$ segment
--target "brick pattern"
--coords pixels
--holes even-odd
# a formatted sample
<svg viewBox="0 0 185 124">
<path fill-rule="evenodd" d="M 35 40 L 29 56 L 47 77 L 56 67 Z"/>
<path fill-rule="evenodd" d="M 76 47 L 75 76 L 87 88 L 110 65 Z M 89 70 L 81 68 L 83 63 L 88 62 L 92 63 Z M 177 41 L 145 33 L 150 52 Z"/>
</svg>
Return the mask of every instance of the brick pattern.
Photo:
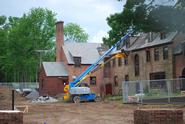
<svg viewBox="0 0 185 124">
<path fill-rule="evenodd" d="M 154 110 L 148 109 L 146 110 L 143 109 L 139 110 L 135 110 L 134 113 L 134 124 L 183 124 L 183 111 L 181 110 L 166 110 L 162 109 L 161 111 L 160 109 Z"/>
<path fill-rule="evenodd" d="M 11 112 L 13 113 L 9 112 L 1 112 L 0 110 L 0 124 L 23 124 L 23 113 L 21 112 Z"/>
</svg>

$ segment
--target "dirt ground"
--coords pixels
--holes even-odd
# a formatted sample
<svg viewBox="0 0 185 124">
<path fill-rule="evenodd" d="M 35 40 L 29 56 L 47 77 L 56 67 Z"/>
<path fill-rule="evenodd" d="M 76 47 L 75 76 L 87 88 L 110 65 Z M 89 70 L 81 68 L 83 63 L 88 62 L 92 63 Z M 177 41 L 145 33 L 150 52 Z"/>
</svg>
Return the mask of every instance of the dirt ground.
<svg viewBox="0 0 185 124">
<path fill-rule="evenodd" d="M 123 106 L 120 102 L 101 102 L 97 103 L 93 102 L 88 102 L 86 103 L 75 104 L 71 103 L 62 103 L 42 104 L 29 104 L 29 113 L 25 114 L 24 115 L 24 124 L 45 124 L 43 123 L 50 124 L 133 124 L 133 108 L 127 108 Z"/>
<path fill-rule="evenodd" d="M 17 93 L 15 93 L 16 98 L 15 103 L 15 105 L 27 105 L 29 109 L 28 113 L 24 113 L 24 124 L 132 124 L 134 123 L 133 114 L 134 110 L 140 108 L 159 108 L 182 109 L 184 112 L 184 120 L 185 118 L 185 105 L 148 105 L 140 106 L 142 105 L 130 105 L 124 104 L 123 105 L 121 101 L 112 101 L 105 99 L 105 101 L 99 102 L 86 102 L 77 104 L 71 103 L 66 103 L 61 101 L 56 103 L 47 103 L 41 104 L 32 103 L 29 101 L 24 97 Z M 3 109 L 11 109 L 11 91 L 7 89 L 1 88 L 0 89 L 0 110 Z"/>
</svg>

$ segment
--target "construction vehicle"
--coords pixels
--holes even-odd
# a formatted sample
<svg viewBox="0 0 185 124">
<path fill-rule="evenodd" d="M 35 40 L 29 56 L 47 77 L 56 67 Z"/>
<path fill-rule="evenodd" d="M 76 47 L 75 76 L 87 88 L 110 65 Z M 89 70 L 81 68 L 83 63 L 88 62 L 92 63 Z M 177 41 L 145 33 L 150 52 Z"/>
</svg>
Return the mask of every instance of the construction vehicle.
<svg viewBox="0 0 185 124">
<path fill-rule="evenodd" d="M 100 96 L 99 96 L 95 93 L 91 92 L 91 90 L 89 86 L 87 85 L 83 85 L 85 84 L 81 82 L 90 76 L 91 74 L 100 68 L 102 68 L 106 63 L 115 58 L 123 58 L 127 56 L 126 52 L 123 49 L 122 52 L 114 53 L 113 51 L 126 41 L 130 36 L 133 32 L 133 30 L 131 29 L 129 29 L 127 34 L 123 37 L 115 44 L 100 57 L 95 63 L 90 66 L 82 73 L 72 82 L 64 86 L 64 90 L 65 94 L 63 98 L 66 101 L 71 101 L 75 103 L 78 103 L 82 101 L 100 101 Z M 109 57 L 108 56 L 111 58 L 106 61 L 104 61 L 105 57 Z"/>
</svg>

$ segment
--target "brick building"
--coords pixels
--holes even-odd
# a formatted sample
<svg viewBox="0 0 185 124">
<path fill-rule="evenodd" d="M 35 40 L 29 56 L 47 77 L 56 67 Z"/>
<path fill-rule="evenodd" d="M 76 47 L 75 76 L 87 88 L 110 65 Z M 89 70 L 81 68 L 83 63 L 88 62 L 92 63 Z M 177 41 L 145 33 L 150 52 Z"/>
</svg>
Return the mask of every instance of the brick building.
<svg viewBox="0 0 185 124">
<path fill-rule="evenodd" d="M 61 21 L 56 23 L 56 62 L 43 62 L 39 77 L 39 81 L 40 83 L 39 87 L 40 95 L 44 95 L 47 94 L 51 95 L 55 95 L 59 93 L 64 93 L 63 89 L 64 85 L 70 82 L 71 82 L 84 71 L 100 57 L 100 48 L 102 48 L 102 45 L 97 43 L 75 43 L 71 41 L 64 43 L 63 26 L 63 22 Z M 103 70 L 98 70 L 89 77 L 84 82 L 88 83 L 91 88 L 91 90 L 97 93 L 100 93 L 100 89 L 103 77 Z"/>
<path fill-rule="evenodd" d="M 118 94 L 120 90 L 123 81 L 126 80 L 134 81 L 141 80 L 148 80 L 167 79 L 171 79 L 175 78 L 184 77 L 185 69 L 185 58 L 184 54 L 185 48 L 184 44 L 185 36 L 184 34 L 175 32 L 172 32 L 167 34 L 165 33 L 148 33 L 146 34 L 144 33 L 137 36 L 132 37 L 126 41 L 122 48 L 130 52 L 128 58 L 120 59 L 115 59 L 113 60 L 105 66 L 104 71 L 106 73 L 104 76 L 104 82 L 108 83 L 112 88 L 112 94 Z M 185 88 L 185 83 L 184 86 Z"/>
</svg>

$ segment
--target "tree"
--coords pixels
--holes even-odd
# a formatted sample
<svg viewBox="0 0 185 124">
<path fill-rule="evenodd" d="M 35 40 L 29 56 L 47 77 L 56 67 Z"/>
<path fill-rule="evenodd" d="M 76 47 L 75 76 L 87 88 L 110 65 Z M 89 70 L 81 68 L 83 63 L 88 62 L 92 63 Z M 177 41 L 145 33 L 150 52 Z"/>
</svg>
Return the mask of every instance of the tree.
<svg viewBox="0 0 185 124">
<path fill-rule="evenodd" d="M 7 72 L 3 72 L 9 75 L 7 77 L 8 81 L 31 81 L 35 80 L 35 76 L 38 69 L 39 60 L 37 50 L 50 50 L 54 48 L 54 41 L 53 43 L 55 32 L 55 24 L 56 20 L 55 17 L 55 13 L 47 9 L 39 8 L 34 8 L 29 11 L 29 12 L 24 14 L 23 17 L 19 18 L 13 17 L 9 17 L 8 29 L 7 38 L 6 49 L 7 49 L 3 63 L 3 69 Z M 44 60 L 50 60 L 53 58 L 52 57 L 48 55 L 43 57 Z"/>
<path fill-rule="evenodd" d="M 77 24 L 73 23 L 68 23 L 68 24 L 64 26 L 64 35 L 65 41 L 72 42 L 87 42 L 88 38 L 88 34 Z"/>
<path fill-rule="evenodd" d="M 185 31 L 185 21 L 184 23 L 185 17 L 185 4 L 184 0 L 179 0 L 176 4 L 175 6 L 165 5 L 155 5 L 156 0 L 149 0 L 151 1 L 145 0 L 127 0 L 127 1 L 122 12 L 121 13 L 117 13 L 107 18 L 108 25 L 111 27 L 111 30 L 108 32 L 109 36 L 108 38 L 103 38 L 104 43 L 110 46 L 111 45 L 118 41 L 121 37 L 125 35 L 125 33 L 129 27 L 129 26 L 133 26 L 136 33 L 139 32 L 160 32 L 181 31 Z"/>
</svg>

